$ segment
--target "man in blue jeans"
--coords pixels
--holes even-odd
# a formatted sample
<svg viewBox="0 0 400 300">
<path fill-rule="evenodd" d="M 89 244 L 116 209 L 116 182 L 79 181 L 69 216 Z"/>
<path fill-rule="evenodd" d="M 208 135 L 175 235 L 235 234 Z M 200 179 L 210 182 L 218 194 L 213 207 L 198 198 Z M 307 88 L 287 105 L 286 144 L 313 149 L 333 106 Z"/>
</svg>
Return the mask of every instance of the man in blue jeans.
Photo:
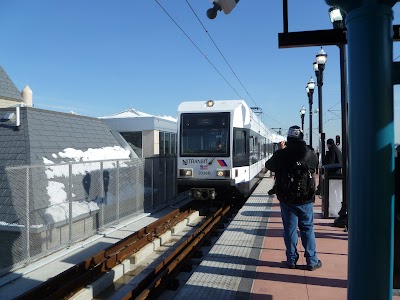
<svg viewBox="0 0 400 300">
<path fill-rule="evenodd" d="M 314 215 L 313 211 L 315 190 L 315 185 L 314 174 L 318 164 L 318 157 L 307 146 L 303 139 L 303 133 L 299 126 L 291 126 L 288 131 L 286 148 L 275 152 L 273 156 L 266 162 L 265 167 L 269 170 L 275 172 L 276 180 L 276 191 L 277 197 L 280 203 L 282 220 L 284 229 L 284 240 L 286 248 L 287 266 L 292 269 L 295 269 L 299 256 L 297 249 L 298 235 L 297 229 L 299 227 L 302 244 L 305 250 L 305 256 L 308 270 L 313 271 L 321 267 L 322 263 L 318 258 L 316 248 L 316 242 L 314 230 Z M 294 166 L 299 168 L 294 172 Z"/>
</svg>

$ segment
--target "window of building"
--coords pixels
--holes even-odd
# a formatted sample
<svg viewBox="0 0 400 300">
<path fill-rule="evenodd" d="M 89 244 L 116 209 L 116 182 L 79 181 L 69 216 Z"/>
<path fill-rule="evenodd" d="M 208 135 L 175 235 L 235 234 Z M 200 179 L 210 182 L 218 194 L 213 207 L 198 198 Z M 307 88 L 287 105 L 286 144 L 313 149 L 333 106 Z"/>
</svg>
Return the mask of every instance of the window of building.
<svg viewBox="0 0 400 300">
<path fill-rule="evenodd" d="M 171 142 L 170 133 L 165 133 L 165 155 L 170 155 L 171 153 Z"/>
<path fill-rule="evenodd" d="M 142 142 L 142 132 L 140 131 L 138 132 L 122 132 L 120 133 L 122 136 L 127 142 L 135 152 L 138 156 L 138 157 L 142 158 L 143 157 Z"/>
<path fill-rule="evenodd" d="M 164 138 L 165 134 L 164 132 L 159 132 L 159 154 L 160 156 L 164 156 L 165 154 L 165 142 L 164 144 L 165 136 Z"/>
<path fill-rule="evenodd" d="M 177 151 L 176 135 L 175 133 L 171 133 L 171 154 L 176 155 Z"/>
<path fill-rule="evenodd" d="M 159 132 L 159 155 L 161 156 L 176 155 L 177 151 L 177 134 L 175 133 L 163 132 Z"/>
</svg>

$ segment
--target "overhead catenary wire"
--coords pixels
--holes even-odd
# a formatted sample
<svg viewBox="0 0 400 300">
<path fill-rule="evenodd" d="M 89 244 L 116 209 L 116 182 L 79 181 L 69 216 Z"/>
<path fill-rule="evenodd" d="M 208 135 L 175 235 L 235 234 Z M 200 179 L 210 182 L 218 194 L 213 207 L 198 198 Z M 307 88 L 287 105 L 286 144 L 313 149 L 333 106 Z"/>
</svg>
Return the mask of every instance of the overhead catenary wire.
<svg viewBox="0 0 400 300">
<path fill-rule="evenodd" d="M 257 104 L 248 91 L 231 66 L 218 46 L 203 23 L 200 19 L 195 11 L 188 1 L 189 0 L 186 0 L 186 2 L 199 22 L 212 42 L 224 60 L 227 65 L 230 69 L 249 97 L 253 102 L 256 106 L 258 106 Z"/>
<path fill-rule="evenodd" d="M 249 97 L 256 107 L 258 107 L 258 105 L 250 94 L 248 90 L 244 85 L 224 55 L 216 43 L 203 23 L 200 19 L 197 14 L 193 8 L 190 4 L 188 0 L 186 0 L 186 2 L 201 25 L 212 42 L 229 68 Z M 274 119 L 263 112 L 262 112 L 261 116 L 265 116 L 272 120 L 273 121 L 281 125 L 286 126 L 278 121 L 274 120 Z"/>
<path fill-rule="evenodd" d="M 215 70 L 231 88 L 236 94 L 239 98 L 240 99 L 244 99 L 228 81 L 223 75 L 209 59 L 207 56 L 197 45 L 183 29 L 167 11 L 160 3 L 158 0 L 154 0 L 160 7 L 164 12 L 174 23 L 189 40 L 192 44 L 203 56 L 211 65 Z M 213 40 L 209 34 L 210 39 L 211 39 L 226 62 L 231 69 L 235 76 L 238 78 L 236 74 L 230 66 L 226 59 Z M 285 125 L 266 114 L 266 113 L 262 112 L 262 116 L 263 115 L 267 117 L 276 123 L 277 123 L 285 127 L 289 126 Z M 256 106 L 258 106 L 239 79 L 238 80 L 242 85 L 249 96 L 250 98 Z M 207 33 L 209 33 L 208 32 L 204 25 L 200 22 Z M 188 3 L 191 9 L 193 10 L 189 3 Z M 198 14 L 195 14 L 198 19 L 199 19 L 197 15 Z"/>
<path fill-rule="evenodd" d="M 209 59 L 207 56 L 197 45 L 189 36 L 183 29 L 175 20 L 166 10 L 159 2 L 158 0 L 154 0 L 167 15 L 182 32 L 189 40 L 193 45 L 203 56 L 211 65 L 215 70 L 231 88 L 241 100 L 242 98 L 236 90 L 228 81 L 223 75 Z"/>
<path fill-rule="evenodd" d="M 333 105 L 325 111 L 324 116 L 324 121 L 325 119 L 324 124 L 325 124 L 330 121 L 333 120 L 337 120 L 341 118 L 341 116 L 340 115 L 333 112 L 332 108 L 336 106 L 341 103 L 340 101 L 338 102 L 337 103 Z M 326 114 L 329 112 L 334 115 L 336 116 L 336 118 L 332 118 L 328 119 L 326 118 Z"/>
</svg>

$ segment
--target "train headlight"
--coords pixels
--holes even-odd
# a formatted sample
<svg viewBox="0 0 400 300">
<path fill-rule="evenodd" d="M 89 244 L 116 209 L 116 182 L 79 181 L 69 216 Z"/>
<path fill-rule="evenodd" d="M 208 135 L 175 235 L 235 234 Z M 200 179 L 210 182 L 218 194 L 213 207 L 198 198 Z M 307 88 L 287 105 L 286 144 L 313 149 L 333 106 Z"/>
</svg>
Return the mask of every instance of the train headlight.
<svg viewBox="0 0 400 300">
<path fill-rule="evenodd" d="M 214 106 L 215 102 L 213 100 L 209 100 L 206 102 L 206 106 L 209 107 L 210 107 Z"/>
<path fill-rule="evenodd" d="M 179 169 L 179 173 L 181 177 L 192 177 L 193 174 L 192 169 Z"/>
<path fill-rule="evenodd" d="M 216 173 L 217 177 L 230 177 L 230 170 L 217 170 Z"/>
</svg>

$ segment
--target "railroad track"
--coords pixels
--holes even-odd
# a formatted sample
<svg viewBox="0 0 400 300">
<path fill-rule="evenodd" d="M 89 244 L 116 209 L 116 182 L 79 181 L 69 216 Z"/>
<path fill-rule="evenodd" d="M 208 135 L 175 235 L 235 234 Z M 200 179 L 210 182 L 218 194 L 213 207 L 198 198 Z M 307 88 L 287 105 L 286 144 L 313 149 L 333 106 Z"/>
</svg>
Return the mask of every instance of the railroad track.
<svg viewBox="0 0 400 300">
<path fill-rule="evenodd" d="M 232 206 L 225 206 L 220 208 L 211 216 L 206 219 L 199 228 L 177 247 L 174 250 L 169 256 L 155 267 L 154 271 L 144 278 L 141 282 L 134 285 L 125 285 L 129 288 L 122 289 L 118 294 L 118 299 L 140 299 L 153 298 L 159 294 L 160 290 L 171 284 L 175 275 L 183 268 L 191 268 L 189 260 L 201 244 L 203 240 L 209 236 L 213 230 L 217 228 L 219 224 L 228 213 L 232 210 Z"/>
<path fill-rule="evenodd" d="M 116 243 L 79 263 L 72 267 L 21 295 L 16 298 L 16 300 L 47 299 L 67 299 L 71 297 L 81 289 L 98 279 L 104 274 L 137 252 L 156 238 L 189 216 L 194 211 L 192 202 L 180 208 L 177 208 L 158 220 Z"/>
<path fill-rule="evenodd" d="M 17 300 L 34 299 L 68 299 L 72 297 L 82 289 L 89 285 L 116 266 L 136 253 L 145 246 L 174 226 L 186 218 L 200 207 L 197 206 L 195 210 L 192 202 L 181 208 L 176 209 L 158 220 L 104 250 L 74 266 L 60 274 L 37 286 L 33 289 L 16 298 Z M 206 217 L 195 232 L 189 235 L 161 262 L 155 267 L 153 271 L 143 278 L 140 282 L 133 285 L 125 285 L 123 289 L 118 290 L 118 299 L 145 299 L 157 294 L 164 288 L 173 281 L 174 276 L 182 269 L 191 267 L 189 261 L 193 254 L 201 245 L 203 240 L 207 238 L 218 226 L 218 224 L 225 220 L 226 216 L 236 212 L 243 203 L 235 203 L 235 205 L 226 205 L 221 207 L 215 212 Z"/>
</svg>

